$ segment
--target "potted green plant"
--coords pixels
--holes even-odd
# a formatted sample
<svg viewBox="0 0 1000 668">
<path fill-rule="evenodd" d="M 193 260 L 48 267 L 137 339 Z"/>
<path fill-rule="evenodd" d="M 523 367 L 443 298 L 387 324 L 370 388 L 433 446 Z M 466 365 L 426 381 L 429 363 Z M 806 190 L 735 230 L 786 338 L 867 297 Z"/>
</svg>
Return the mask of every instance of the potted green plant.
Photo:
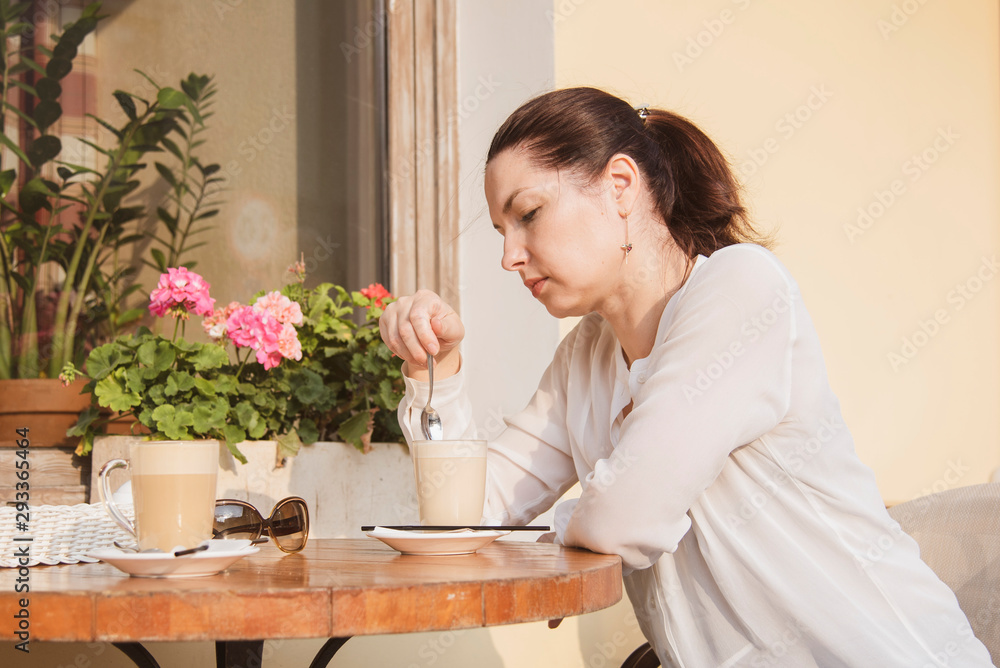
<svg viewBox="0 0 1000 668">
<path fill-rule="evenodd" d="M 249 304 L 235 303 L 216 309 L 204 279 L 184 268 L 170 268 L 152 293 L 149 308 L 154 315 L 175 318 L 170 338 L 144 328 L 92 350 L 84 368 L 90 379 L 86 387 L 95 403 L 82 412 L 71 434 L 82 437 L 78 452 L 86 455 L 104 424 L 115 418 L 101 417 L 101 407 L 130 416 L 150 431 L 152 440 L 201 438 L 223 440 L 237 459 L 246 462 L 237 445 L 244 440 L 275 440 L 279 446 L 279 455 L 294 455 L 302 444 L 335 438 L 365 449 L 375 440 L 402 441 L 394 413 L 404 390 L 399 366 L 378 335 L 377 321 L 390 294 L 378 284 L 352 294 L 330 283 L 307 290 L 300 262 L 292 268 L 296 279 L 279 291 L 257 293 Z M 191 314 L 204 316 L 202 326 L 213 341 L 205 343 L 188 341 L 182 337 Z M 69 363 L 62 376 L 71 383 L 81 371 Z"/>
<path fill-rule="evenodd" d="M 60 81 L 72 70 L 78 47 L 101 19 L 99 2 L 91 4 L 56 39 L 55 48 L 33 47 L 48 60 L 43 68 L 27 50 L 5 50 L 25 24 L 19 21 L 29 4 L 0 0 L 0 25 L 5 49 L 0 60 L 0 103 L 31 129 L 22 145 L 3 130 L 6 114 L 0 115 L 0 142 L 17 158 L 13 165 L 0 165 L 0 406 L 0 442 L 6 441 L 11 427 L 33 426 L 36 444 L 63 445 L 66 425 L 55 418 L 60 401 L 66 402 L 70 425 L 80 408 L 79 387 L 60 398 L 55 378 L 66 362 L 81 363 L 90 348 L 138 324 L 144 310 L 129 307 L 128 298 L 142 288 L 135 280 L 136 267 L 123 261 L 136 244 L 152 243 L 152 266 L 180 265 L 179 254 L 194 247 L 189 239 L 196 224 L 217 213 L 209 194 L 218 165 L 203 166 L 194 154 L 214 90 L 208 77 L 191 74 L 178 89 L 156 85 L 153 101 L 119 90 L 113 94 L 128 119 L 122 128 L 95 118 L 115 139 L 109 147 L 80 138 L 106 160 L 104 166 L 94 169 L 61 160 L 62 140 L 49 132 L 62 115 Z M 161 228 L 141 225 L 146 212 L 127 197 L 140 186 L 139 174 L 146 166 L 144 159 L 153 152 L 169 152 L 169 163 L 156 161 L 156 169 L 171 189 L 169 198 L 156 212 Z M 18 413 L 24 401 L 41 399 L 42 409 L 24 405 L 27 417 Z M 58 275 L 55 285 L 43 286 L 42 274 Z M 22 107 L 8 98 L 17 87 Z"/>
</svg>

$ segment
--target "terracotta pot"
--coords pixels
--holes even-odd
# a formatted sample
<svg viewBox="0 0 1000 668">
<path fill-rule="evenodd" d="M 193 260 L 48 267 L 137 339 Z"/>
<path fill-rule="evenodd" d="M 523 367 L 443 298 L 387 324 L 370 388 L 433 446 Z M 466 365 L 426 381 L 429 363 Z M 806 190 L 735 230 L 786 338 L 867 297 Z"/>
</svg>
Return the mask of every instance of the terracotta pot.
<svg viewBox="0 0 1000 668">
<path fill-rule="evenodd" d="M 86 379 L 79 379 L 67 387 L 57 379 L 15 379 L 11 380 L 0 380 L 0 447 L 13 447 L 18 437 L 16 429 L 27 427 L 32 447 L 75 447 L 80 439 L 66 437 L 66 431 L 76 424 L 80 412 L 90 404 L 90 395 L 80 393 L 87 383 Z M 130 434 L 131 422 L 122 421 L 108 424 L 108 432 L 115 434 Z"/>
</svg>

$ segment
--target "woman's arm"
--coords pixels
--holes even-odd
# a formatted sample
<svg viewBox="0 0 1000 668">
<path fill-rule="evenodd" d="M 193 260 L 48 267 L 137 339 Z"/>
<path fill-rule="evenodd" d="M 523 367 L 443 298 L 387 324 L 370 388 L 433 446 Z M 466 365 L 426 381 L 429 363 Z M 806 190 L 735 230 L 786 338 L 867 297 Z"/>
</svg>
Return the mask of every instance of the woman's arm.
<svg viewBox="0 0 1000 668">
<path fill-rule="evenodd" d="M 556 526 L 560 543 L 621 555 L 627 568 L 648 568 L 665 552 L 672 552 L 690 527 L 689 508 L 720 473 L 731 451 L 765 434 L 783 419 L 790 402 L 791 355 L 796 335 L 794 311 L 799 303 L 796 287 L 774 256 L 762 249 L 744 246 L 721 250 L 686 291 L 666 338 L 654 347 L 642 382 L 632 373 L 633 410 L 623 422 L 619 443 L 610 457 L 599 461 L 583 483 L 583 492 L 578 502 L 558 508 Z"/>
</svg>

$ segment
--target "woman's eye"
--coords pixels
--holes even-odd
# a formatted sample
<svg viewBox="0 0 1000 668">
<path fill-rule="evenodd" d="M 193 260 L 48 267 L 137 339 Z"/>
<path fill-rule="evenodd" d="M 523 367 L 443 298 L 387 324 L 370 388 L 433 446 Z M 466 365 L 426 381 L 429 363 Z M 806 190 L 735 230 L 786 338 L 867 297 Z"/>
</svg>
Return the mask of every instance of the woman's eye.
<svg viewBox="0 0 1000 668">
<path fill-rule="evenodd" d="M 527 213 L 521 217 L 521 222 L 526 223 L 531 222 L 534 218 L 539 208 L 535 208 Z"/>
</svg>

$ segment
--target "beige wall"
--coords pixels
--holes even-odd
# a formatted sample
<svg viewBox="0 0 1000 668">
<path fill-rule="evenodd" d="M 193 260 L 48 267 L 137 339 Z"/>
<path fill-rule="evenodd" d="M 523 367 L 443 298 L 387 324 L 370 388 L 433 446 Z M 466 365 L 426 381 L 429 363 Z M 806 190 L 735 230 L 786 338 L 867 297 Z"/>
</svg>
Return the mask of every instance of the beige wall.
<svg viewBox="0 0 1000 668">
<path fill-rule="evenodd" d="M 884 497 L 893 502 L 945 487 L 986 481 L 1000 462 L 1000 303 L 993 257 L 998 252 L 1000 75 L 997 3 L 992 0 L 939 2 L 851 0 L 806 3 L 747 0 L 680 2 L 556 0 L 556 85 L 591 85 L 607 88 L 633 102 L 661 105 L 691 117 L 713 136 L 738 167 L 757 223 L 777 233 L 776 251 L 798 280 L 822 341 L 833 388 L 838 393 L 860 457 L 874 468 Z M 859 207 L 871 213 L 859 222 Z"/>
</svg>

